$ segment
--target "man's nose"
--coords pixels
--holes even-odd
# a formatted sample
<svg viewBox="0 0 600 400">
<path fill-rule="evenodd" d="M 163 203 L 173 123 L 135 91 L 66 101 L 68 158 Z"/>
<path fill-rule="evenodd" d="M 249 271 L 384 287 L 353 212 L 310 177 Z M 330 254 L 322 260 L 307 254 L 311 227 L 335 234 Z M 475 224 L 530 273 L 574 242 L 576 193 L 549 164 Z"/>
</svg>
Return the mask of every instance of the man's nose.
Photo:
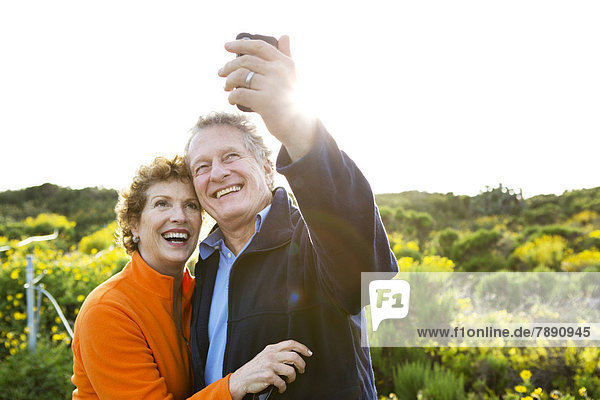
<svg viewBox="0 0 600 400">
<path fill-rule="evenodd" d="M 211 170 L 211 175 L 210 177 L 212 181 L 221 181 L 230 174 L 230 171 L 226 164 L 223 163 L 219 160 L 213 162 Z"/>
</svg>

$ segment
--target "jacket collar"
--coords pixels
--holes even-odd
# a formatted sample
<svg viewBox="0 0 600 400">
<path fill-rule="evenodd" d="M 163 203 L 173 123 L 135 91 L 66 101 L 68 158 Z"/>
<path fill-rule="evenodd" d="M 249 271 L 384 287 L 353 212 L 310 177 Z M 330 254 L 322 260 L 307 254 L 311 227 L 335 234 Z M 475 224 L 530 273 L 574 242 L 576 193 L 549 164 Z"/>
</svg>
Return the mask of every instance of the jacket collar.
<svg viewBox="0 0 600 400">
<path fill-rule="evenodd" d="M 270 210 L 262 224 L 260 229 L 244 252 L 265 250 L 278 247 L 290 241 L 293 232 L 292 213 L 297 212 L 297 208 L 293 206 L 286 190 L 282 187 L 277 187 L 274 191 Z M 211 230 L 211 233 L 217 229 L 219 225 L 215 224 Z"/>
<path fill-rule="evenodd" d="M 246 251 L 256 251 L 265 250 L 278 247 L 290 241 L 293 232 L 292 213 L 297 210 L 292 204 L 287 192 L 284 188 L 279 187 L 275 189 L 271 208 L 261 228 L 252 241 Z"/>
<path fill-rule="evenodd" d="M 132 255 L 130 263 L 126 267 L 124 271 L 137 285 L 161 298 L 173 300 L 173 295 L 174 277 L 161 274 L 148 265 L 143 259 L 137 250 Z M 185 266 L 182 285 L 183 298 L 191 298 L 192 291 L 189 289 L 193 287 L 193 279 Z"/>
</svg>

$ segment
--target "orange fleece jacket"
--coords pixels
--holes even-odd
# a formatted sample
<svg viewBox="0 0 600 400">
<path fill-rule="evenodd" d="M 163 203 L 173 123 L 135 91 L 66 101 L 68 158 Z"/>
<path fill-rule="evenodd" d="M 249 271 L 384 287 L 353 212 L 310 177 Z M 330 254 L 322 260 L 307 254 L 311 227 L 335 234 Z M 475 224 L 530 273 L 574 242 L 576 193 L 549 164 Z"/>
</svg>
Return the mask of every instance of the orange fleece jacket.
<svg viewBox="0 0 600 400">
<path fill-rule="evenodd" d="M 176 400 L 189 398 L 194 400 L 217 399 L 231 399 L 228 387 L 229 375 L 215 382 L 203 390 L 191 396 L 193 388 L 189 343 L 191 311 L 191 299 L 195 281 L 186 269 L 182 284 L 182 319 L 184 338 L 178 331 L 173 319 L 173 277 L 160 274 L 147 265 L 136 251 L 131 260 L 123 270 L 93 290 L 85 301 L 76 320 L 72 346 L 74 361 L 72 381 L 77 387 L 73 393 L 73 399 L 161 399 Z"/>
</svg>

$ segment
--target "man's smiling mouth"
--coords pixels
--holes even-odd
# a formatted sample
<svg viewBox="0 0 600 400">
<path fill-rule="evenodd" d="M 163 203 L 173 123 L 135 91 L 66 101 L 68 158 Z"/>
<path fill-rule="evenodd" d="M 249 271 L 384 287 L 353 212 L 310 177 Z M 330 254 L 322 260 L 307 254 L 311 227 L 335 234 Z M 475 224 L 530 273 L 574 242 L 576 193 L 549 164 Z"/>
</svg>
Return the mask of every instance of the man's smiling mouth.
<svg viewBox="0 0 600 400">
<path fill-rule="evenodd" d="M 218 191 L 217 193 L 216 191 L 215 197 L 218 199 L 225 195 L 230 193 L 239 191 L 241 190 L 241 186 L 237 185 L 234 185 Z"/>
</svg>

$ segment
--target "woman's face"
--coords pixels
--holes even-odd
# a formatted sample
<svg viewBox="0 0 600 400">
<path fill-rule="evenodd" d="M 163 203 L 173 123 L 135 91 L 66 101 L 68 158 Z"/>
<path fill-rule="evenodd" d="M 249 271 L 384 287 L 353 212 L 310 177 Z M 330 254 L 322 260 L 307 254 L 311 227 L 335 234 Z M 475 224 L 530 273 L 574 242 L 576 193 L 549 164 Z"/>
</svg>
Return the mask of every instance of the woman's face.
<svg viewBox="0 0 600 400">
<path fill-rule="evenodd" d="M 146 203 L 138 222 L 132 224 L 132 233 L 140 238 L 138 248 L 141 256 L 147 264 L 160 273 L 173 276 L 181 273 L 186 262 L 196 247 L 202 219 L 201 214 L 201 209 L 191 182 L 183 182 L 177 179 L 173 179 L 168 181 L 158 182 L 150 186 L 146 192 Z"/>
</svg>

